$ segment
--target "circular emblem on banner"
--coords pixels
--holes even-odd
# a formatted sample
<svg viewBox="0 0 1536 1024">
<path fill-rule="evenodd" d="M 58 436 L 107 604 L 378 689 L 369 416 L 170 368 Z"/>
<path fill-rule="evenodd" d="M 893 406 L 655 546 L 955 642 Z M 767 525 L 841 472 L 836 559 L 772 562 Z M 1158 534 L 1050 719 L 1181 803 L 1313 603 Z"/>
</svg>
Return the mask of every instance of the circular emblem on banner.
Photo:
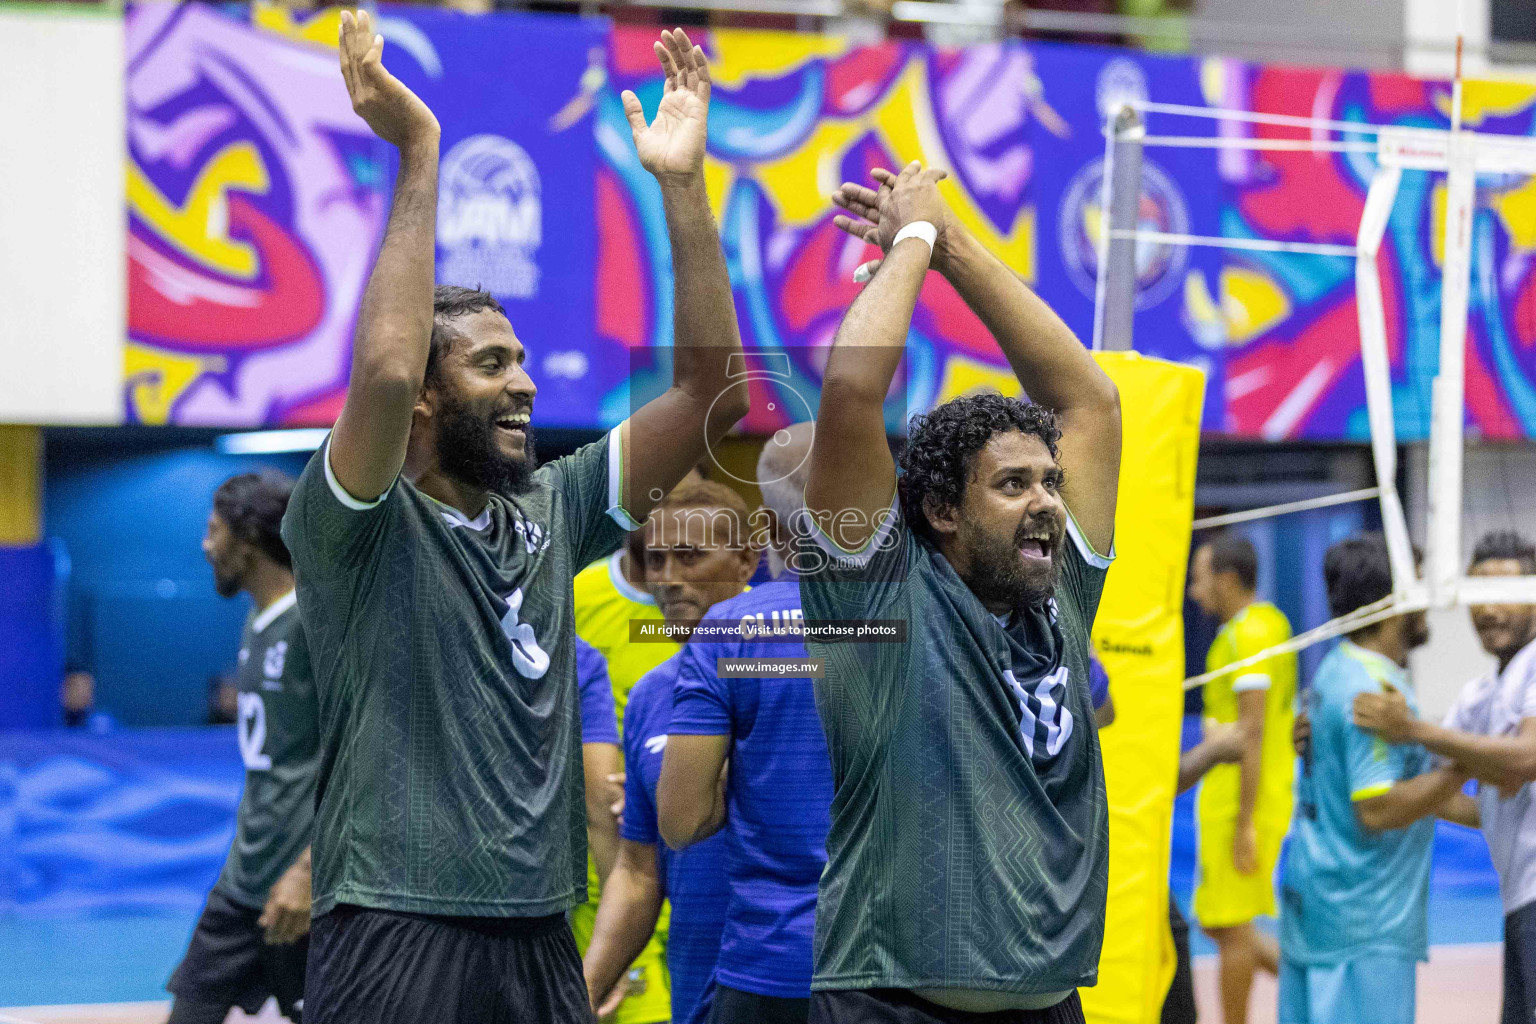
<svg viewBox="0 0 1536 1024">
<path fill-rule="evenodd" d="M 1059 219 L 1059 241 L 1063 262 L 1071 279 L 1084 296 L 1094 297 L 1098 271 L 1100 228 L 1107 213 L 1102 210 L 1104 162 L 1101 157 L 1083 167 L 1072 179 L 1063 195 Z M 1187 246 L 1139 240 L 1136 245 L 1137 294 L 1136 309 L 1141 310 L 1158 305 L 1180 287 L 1189 259 Z M 1189 213 L 1181 192 L 1166 172 L 1144 158 L 1142 165 L 1142 186 L 1137 228 L 1141 230 L 1186 235 L 1189 230 Z"/>
<path fill-rule="evenodd" d="M 437 239 L 440 280 L 466 286 L 478 286 L 502 298 L 529 299 L 537 295 L 540 276 L 536 255 L 542 240 L 541 182 L 536 166 L 525 150 L 511 139 L 485 133 L 461 140 L 441 159 Z"/>
</svg>

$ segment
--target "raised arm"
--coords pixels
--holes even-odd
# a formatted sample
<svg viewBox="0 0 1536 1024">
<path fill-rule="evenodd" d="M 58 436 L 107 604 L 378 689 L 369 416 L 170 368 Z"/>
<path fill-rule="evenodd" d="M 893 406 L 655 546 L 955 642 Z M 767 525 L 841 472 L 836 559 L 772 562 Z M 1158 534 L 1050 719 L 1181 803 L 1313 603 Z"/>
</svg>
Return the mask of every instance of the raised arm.
<svg viewBox="0 0 1536 1024">
<path fill-rule="evenodd" d="M 330 440 L 328 456 L 332 473 L 351 496 L 366 502 L 377 498 L 393 484 L 404 462 L 415 403 L 423 383 L 432 327 L 439 124 L 427 106 L 382 66 L 383 37 L 373 34 L 369 12 L 341 12 L 340 63 L 353 108 L 379 137 L 399 149 L 400 165 L 384 240 L 362 300 L 356 325 L 348 394 Z"/>
<path fill-rule="evenodd" d="M 892 503 L 896 485 L 896 469 L 886 439 L 883 404 L 903 356 L 911 319 L 932 256 L 929 242 L 912 235 L 891 248 L 896 235 L 906 226 L 926 221 L 942 232 L 945 214 L 936 186 L 944 172 L 922 170 L 915 162 L 882 187 L 874 222 L 867 225 L 869 240 L 889 250 L 878 271 L 851 306 L 837 332 L 824 375 L 805 494 L 807 509 L 836 544 L 851 551 L 864 547 Z M 839 197 L 855 186 L 845 185 L 833 199 L 848 208 Z M 835 221 L 847 231 L 851 219 L 839 216 Z"/>
<path fill-rule="evenodd" d="M 655 119 L 647 126 L 639 99 L 627 90 L 621 97 L 642 165 L 656 177 L 662 193 L 673 262 L 674 318 L 673 383 L 669 390 L 632 414 L 624 433 L 623 505 L 636 520 L 643 521 L 660 495 L 668 492 L 749 409 L 745 387 L 726 388 L 729 357 L 742 351 L 727 268 L 706 191 L 703 174 L 710 78 L 706 55 L 680 30 L 663 32 L 656 51 L 667 78 Z"/>
<path fill-rule="evenodd" d="M 1061 319 L 1013 272 L 971 235 L 945 208 L 940 239 L 933 256 L 933 269 L 940 271 L 993 335 L 1030 400 L 1056 412 L 1062 431 L 1059 461 L 1066 471 L 1062 494 L 1084 536 L 1098 552 L 1107 554 L 1112 542 L 1121 445 L 1121 420 L 1117 388 Z M 881 241 L 868 229 L 878 218 L 879 198 L 874 190 L 846 184 L 834 200 L 854 217 L 838 219 L 838 227 L 878 245 Z M 889 183 L 890 172 L 875 171 L 876 181 Z"/>
<path fill-rule="evenodd" d="M 1107 555 L 1112 544 L 1121 448 L 1121 421 L 1118 390 L 1062 320 L 1026 284 L 962 227 L 952 223 L 937 266 L 994 336 L 1029 399 L 1056 412 L 1062 431 L 1059 462 L 1067 472 L 1060 492 L 1088 542 L 1099 552 Z"/>
</svg>

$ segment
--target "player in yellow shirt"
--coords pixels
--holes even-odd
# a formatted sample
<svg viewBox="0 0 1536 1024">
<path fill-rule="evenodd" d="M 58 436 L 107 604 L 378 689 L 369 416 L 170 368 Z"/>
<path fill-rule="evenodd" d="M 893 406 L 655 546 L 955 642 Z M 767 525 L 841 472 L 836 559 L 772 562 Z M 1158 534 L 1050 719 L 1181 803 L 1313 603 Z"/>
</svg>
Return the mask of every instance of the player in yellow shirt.
<svg viewBox="0 0 1536 1024">
<path fill-rule="evenodd" d="M 1297 683 L 1296 655 L 1286 653 L 1222 675 L 1204 685 L 1205 718 L 1224 724 L 1238 723 L 1244 744 L 1241 762 L 1213 768 L 1203 781 L 1197 802 L 1199 876 L 1193 904 L 1194 916 L 1218 946 L 1221 999 L 1225 1024 L 1246 1024 L 1249 993 L 1256 970 L 1278 972 L 1277 940 L 1253 926 L 1256 916 L 1277 914 L 1273 871 L 1292 815 L 1294 758 L 1291 742 Z M 1237 534 L 1223 534 L 1202 545 L 1195 553 L 1190 572 L 1190 595 L 1205 612 L 1224 622 L 1207 656 L 1207 672 L 1214 672 L 1288 640 L 1293 635 L 1288 620 L 1276 606 L 1256 599 L 1257 556 L 1251 542 Z"/>
</svg>

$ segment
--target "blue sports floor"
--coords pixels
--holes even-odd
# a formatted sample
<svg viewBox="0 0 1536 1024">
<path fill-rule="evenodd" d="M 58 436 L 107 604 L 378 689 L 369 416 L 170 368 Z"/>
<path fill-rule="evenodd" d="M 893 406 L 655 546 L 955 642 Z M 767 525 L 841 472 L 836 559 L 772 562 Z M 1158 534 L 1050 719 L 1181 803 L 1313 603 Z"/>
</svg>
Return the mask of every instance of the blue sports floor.
<svg viewBox="0 0 1536 1024">
<path fill-rule="evenodd" d="M 116 1003 L 167 998 L 163 986 L 183 952 L 197 915 L 117 916 L 78 920 L 0 920 L 0 950 L 4 950 L 0 979 L 0 1006 L 70 1003 Z M 1488 890 L 1485 878 L 1474 878 L 1462 865 L 1483 841 L 1478 835 L 1442 825 L 1443 833 L 1453 830 L 1461 835 L 1440 835 L 1429 914 L 1431 939 L 1435 945 L 1496 942 L 1502 939 L 1502 914 L 1496 889 Z M 1176 816 L 1173 875 L 1175 896 L 1187 911 L 1193 870 L 1192 800 L 1181 799 Z M 1214 952 L 1214 946 L 1197 930 L 1191 934 L 1194 955 Z"/>
<path fill-rule="evenodd" d="M 131 1002 L 166 999 L 163 986 L 183 952 L 196 919 L 196 909 L 173 913 L 104 915 L 80 918 L 36 918 L 0 916 L 0 1006 Z M 1480 833 L 1442 823 L 1437 834 L 1429 919 L 1431 942 L 1436 945 L 1496 943 L 1502 940 L 1502 915 L 1495 876 Z M 1173 833 L 1171 881 L 1173 893 L 1187 913 L 1194 874 L 1193 792 L 1177 801 Z M 1197 955 L 1215 952 L 1212 944 L 1196 930 L 1192 934 L 1192 951 Z M 1185 742 L 1192 740 L 1194 729 L 1188 729 Z"/>
</svg>

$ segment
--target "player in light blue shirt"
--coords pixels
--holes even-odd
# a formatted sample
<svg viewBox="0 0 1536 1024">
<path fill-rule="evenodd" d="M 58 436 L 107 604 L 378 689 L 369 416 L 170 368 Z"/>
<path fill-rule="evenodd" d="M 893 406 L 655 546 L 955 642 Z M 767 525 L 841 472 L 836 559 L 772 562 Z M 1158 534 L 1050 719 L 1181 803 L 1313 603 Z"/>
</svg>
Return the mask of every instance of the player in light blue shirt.
<svg viewBox="0 0 1536 1024">
<path fill-rule="evenodd" d="M 1299 781 L 1294 824 L 1282 884 L 1279 1024 L 1413 1024 L 1416 962 L 1427 959 L 1426 914 L 1434 814 L 1456 795 L 1465 779 L 1448 768 L 1435 769 L 1426 750 L 1414 745 L 1391 746 L 1353 725 L 1352 706 L 1356 694 L 1392 689 L 1413 701 L 1405 669 L 1409 651 L 1427 641 L 1428 630 L 1423 611 L 1394 617 L 1354 633 L 1323 660 L 1306 695 L 1312 737 Z M 1323 567 L 1332 615 L 1342 616 L 1392 593 L 1392 581 L 1385 542 L 1374 534 L 1345 540 L 1330 548 Z"/>
</svg>

